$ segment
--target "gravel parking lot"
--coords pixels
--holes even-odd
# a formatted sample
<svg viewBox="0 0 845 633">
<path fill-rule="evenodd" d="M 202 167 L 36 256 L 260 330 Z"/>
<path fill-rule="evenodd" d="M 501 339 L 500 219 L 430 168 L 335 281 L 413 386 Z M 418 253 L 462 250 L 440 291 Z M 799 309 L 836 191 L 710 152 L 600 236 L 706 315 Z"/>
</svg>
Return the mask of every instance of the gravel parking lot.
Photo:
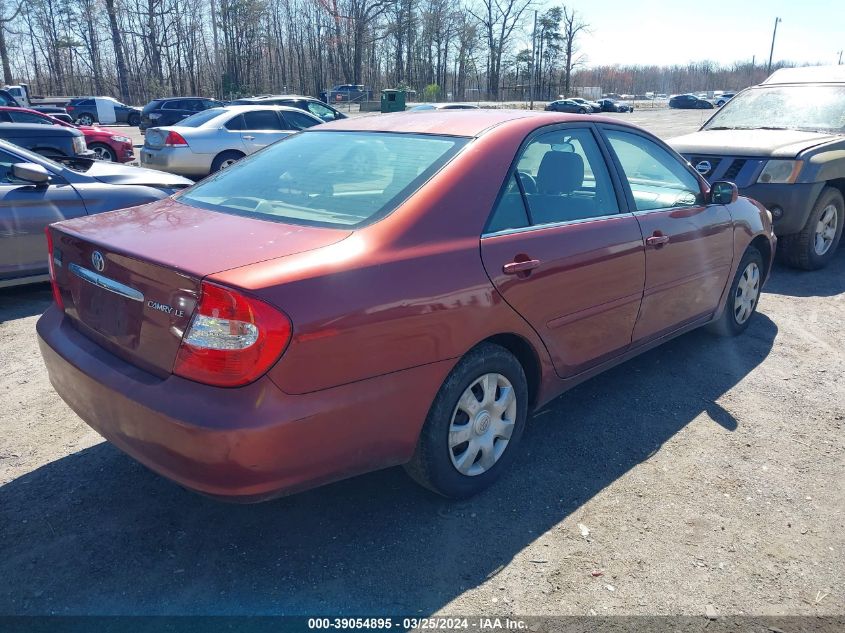
<svg viewBox="0 0 845 633">
<path fill-rule="evenodd" d="M 636 358 L 554 400 L 530 420 L 515 466 L 491 489 L 470 501 L 448 502 L 417 488 L 398 467 L 253 507 L 228 505 L 189 493 L 150 472 L 101 440 L 52 392 L 35 341 L 34 323 L 52 299 L 46 285 L 0 291 L 0 614 L 432 614 L 603 615 L 662 614 L 835 615 L 845 613 L 845 381 L 845 247 L 828 269 L 809 274 L 777 266 L 750 329 L 738 339 L 718 339 L 698 330 Z M 697 129 L 707 112 L 664 110 L 617 115 L 666 137 Z"/>
</svg>

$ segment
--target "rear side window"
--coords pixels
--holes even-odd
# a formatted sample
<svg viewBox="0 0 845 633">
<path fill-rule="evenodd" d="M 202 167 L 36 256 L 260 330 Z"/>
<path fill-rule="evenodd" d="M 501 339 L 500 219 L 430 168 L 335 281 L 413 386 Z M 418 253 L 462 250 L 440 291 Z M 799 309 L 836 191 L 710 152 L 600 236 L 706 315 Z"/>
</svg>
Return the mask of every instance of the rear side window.
<svg viewBox="0 0 845 633">
<path fill-rule="evenodd" d="M 178 197 L 182 203 L 222 212 L 305 225 L 354 228 L 381 218 L 397 207 L 433 175 L 467 143 L 469 139 L 430 135 L 362 132 L 332 132 L 308 131 L 275 143 L 195 186 Z"/>
<path fill-rule="evenodd" d="M 699 205 L 700 189 L 699 182 L 684 166 L 680 160 L 656 143 L 640 135 L 616 130 L 604 130 L 609 142 L 621 165 L 632 193 L 637 210 L 642 211 Z"/>
<path fill-rule="evenodd" d="M 180 110 L 187 109 L 186 102 L 182 100 L 171 100 L 164 103 L 161 109 L 168 110 Z"/>
<path fill-rule="evenodd" d="M 10 116 L 13 122 L 17 123 L 40 124 L 52 125 L 52 122 L 44 117 L 25 112 L 9 112 Z"/>
<path fill-rule="evenodd" d="M 75 105 L 81 107 L 93 107 L 94 105 L 94 100 L 92 99 L 83 99 L 78 101 Z"/>
<path fill-rule="evenodd" d="M 518 175 L 514 172 L 509 179 L 508 184 L 488 223 L 485 232 L 490 233 L 511 229 L 523 228 L 529 226 L 529 221 L 521 192 L 517 180 Z"/>
<path fill-rule="evenodd" d="M 245 112 L 243 115 L 245 129 L 258 131 L 265 130 L 280 130 L 287 129 L 282 123 L 276 111 L 270 110 L 257 110 L 255 111 Z"/>
<path fill-rule="evenodd" d="M 246 129 L 243 117 L 240 113 L 227 122 L 225 125 L 226 129 L 234 131 L 242 130 Z"/>
</svg>

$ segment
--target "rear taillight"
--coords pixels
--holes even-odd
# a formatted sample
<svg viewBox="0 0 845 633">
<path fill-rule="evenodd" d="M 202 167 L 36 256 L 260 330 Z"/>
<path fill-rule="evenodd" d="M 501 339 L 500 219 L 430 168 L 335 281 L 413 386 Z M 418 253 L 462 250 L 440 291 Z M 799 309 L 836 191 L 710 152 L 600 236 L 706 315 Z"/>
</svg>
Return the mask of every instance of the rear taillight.
<svg viewBox="0 0 845 633">
<path fill-rule="evenodd" d="M 178 133 L 174 131 L 170 131 L 167 136 L 165 140 L 164 145 L 170 147 L 184 146 L 188 146 L 187 141 Z"/>
<path fill-rule="evenodd" d="M 67 105 L 65 108 L 67 112 L 72 112 L 74 109 L 75 111 L 75 106 L 71 105 Z"/>
<path fill-rule="evenodd" d="M 211 385 L 230 387 L 244 385 L 258 379 L 276 362 L 290 341 L 292 328 L 289 319 L 284 313 L 257 299 L 243 295 L 231 289 L 208 282 L 202 282 L 199 304 L 184 335 L 174 364 L 173 373 L 188 379 Z"/>
<path fill-rule="evenodd" d="M 51 286 L 54 300 L 59 308 L 63 311 L 64 307 L 63 302 L 58 285 L 56 277 L 56 261 L 57 254 L 54 253 L 53 241 L 51 232 L 49 226 L 45 228 L 45 233 L 47 241 L 48 251 L 48 263 Z"/>
</svg>

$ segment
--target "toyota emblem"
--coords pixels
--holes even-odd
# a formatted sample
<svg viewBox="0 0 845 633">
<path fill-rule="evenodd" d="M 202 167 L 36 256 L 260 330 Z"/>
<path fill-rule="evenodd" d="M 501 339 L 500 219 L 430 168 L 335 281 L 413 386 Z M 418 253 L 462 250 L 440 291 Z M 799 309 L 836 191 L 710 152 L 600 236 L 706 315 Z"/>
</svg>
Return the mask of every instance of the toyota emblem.
<svg viewBox="0 0 845 633">
<path fill-rule="evenodd" d="M 709 161 L 704 160 L 699 162 L 695 165 L 696 171 L 702 175 L 705 175 L 711 171 L 712 167 Z"/>
<path fill-rule="evenodd" d="M 94 268 L 97 272 L 103 272 L 105 264 L 105 260 L 102 254 L 98 251 L 93 251 L 91 258 L 92 264 Z"/>
</svg>

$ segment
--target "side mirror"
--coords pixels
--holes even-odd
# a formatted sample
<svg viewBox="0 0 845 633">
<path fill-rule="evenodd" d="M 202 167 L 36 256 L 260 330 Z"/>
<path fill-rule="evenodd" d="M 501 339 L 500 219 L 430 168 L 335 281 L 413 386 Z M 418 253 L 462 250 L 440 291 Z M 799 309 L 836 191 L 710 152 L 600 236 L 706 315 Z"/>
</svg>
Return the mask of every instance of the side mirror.
<svg viewBox="0 0 845 633">
<path fill-rule="evenodd" d="M 12 165 L 12 174 L 16 179 L 42 186 L 49 184 L 51 178 L 50 173 L 41 165 L 33 163 L 16 163 Z"/>
<path fill-rule="evenodd" d="M 715 204 L 725 205 L 730 204 L 736 201 L 738 197 L 738 188 L 734 183 L 725 181 L 718 181 L 711 186 L 710 194 L 711 202 Z"/>
</svg>

